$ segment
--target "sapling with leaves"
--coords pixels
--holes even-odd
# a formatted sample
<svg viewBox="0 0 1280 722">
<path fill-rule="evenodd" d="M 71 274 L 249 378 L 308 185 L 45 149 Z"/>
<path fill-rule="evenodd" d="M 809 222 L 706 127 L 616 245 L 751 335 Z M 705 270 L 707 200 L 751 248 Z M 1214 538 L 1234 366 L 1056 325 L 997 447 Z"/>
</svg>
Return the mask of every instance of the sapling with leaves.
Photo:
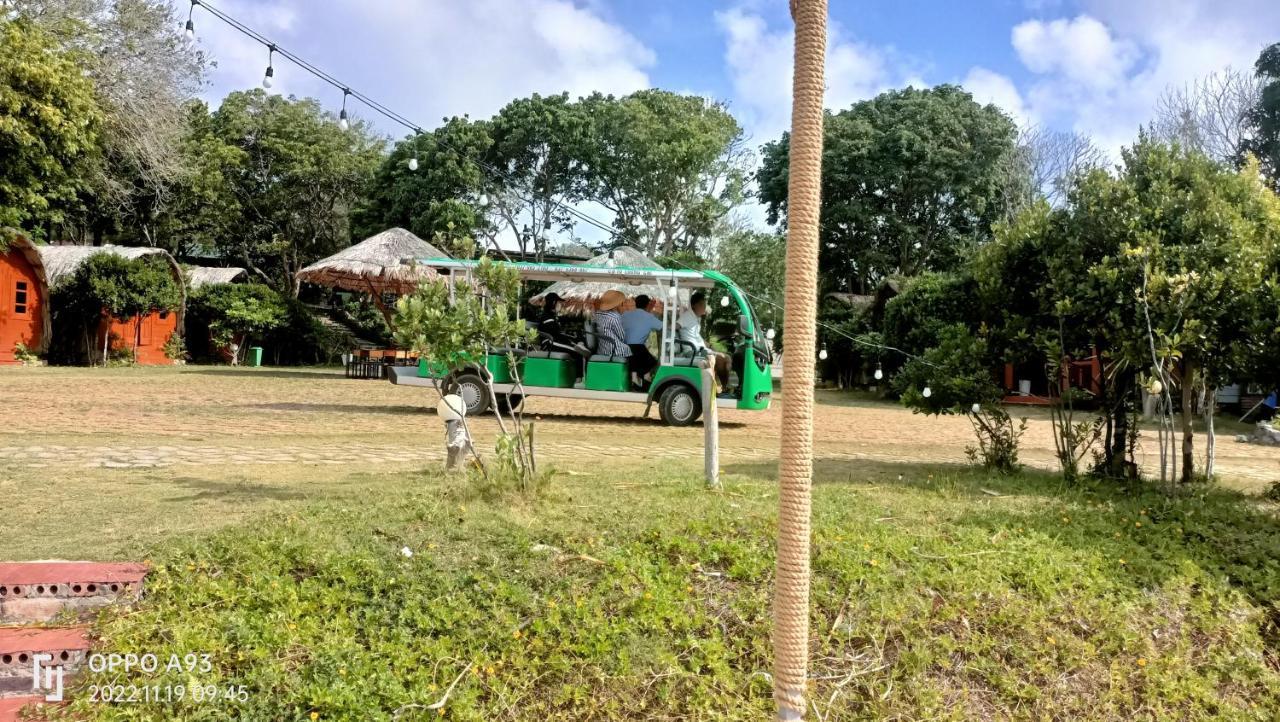
<svg viewBox="0 0 1280 722">
<path fill-rule="evenodd" d="M 965 415 L 971 421 L 978 444 L 965 450 L 970 459 L 998 472 L 1011 473 L 1018 469 L 1018 443 L 1027 426 L 1025 417 L 1017 426 L 1000 404 L 1002 394 L 992 377 L 992 360 L 986 339 L 972 333 L 963 324 L 951 324 L 940 329 L 937 345 L 909 361 L 893 379 L 903 403 L 915 412 L 933 415 Z"/>
<path fill-rule="evenodd" d="M 398 344 L 419 354 L 433 364 L 448 370 L 446 381 L 436 381 L 437 393 L 451 393 L 451 378 L 460 372 L 472 372 L 480 378 L 499 425 L 496 469 L 486 467 L 472 448 L 486 481 L 492 483 L 493 474 L 509 475 L 521 492 L 534 491 L 540 480 L 534 455 L 533 425 L 525 421 L 514 398 L 522 395 L 519 364 L 510 350 L 532 342 L 535 334 L 515 314 L 519 301 L 520 278 L 516 269 L 485 257 L 481 259 L 467 280 L 455 280 L 451 289 L 448 279 L 435 279 L 422 283 L 414 293 L 403 297 L 397 303 L 395 339 Z M 492 349 L 506 349 L 514 387 L 512 394 L 500 399 L 493 389 L 493 377 L 485 368 L 486 354 Z M 463 415 L 462 424 L 470 421 Z"/>
</svg>

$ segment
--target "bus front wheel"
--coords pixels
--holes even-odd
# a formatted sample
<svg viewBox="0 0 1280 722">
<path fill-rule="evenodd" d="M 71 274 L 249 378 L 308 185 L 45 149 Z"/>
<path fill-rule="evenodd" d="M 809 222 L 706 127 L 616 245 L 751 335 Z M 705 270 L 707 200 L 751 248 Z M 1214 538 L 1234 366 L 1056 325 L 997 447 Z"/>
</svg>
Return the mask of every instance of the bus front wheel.
<svg viewBox="0 0 1280 722">
<path fill-rule="evenodd" d="M 702 405 L 697 393 L 688 386 L 683 384 L 675 384 L 662 391 L 659 401 L 659 410 L 662 420 L 667 424 L 673 426 L 686 426 L 691 424 L 700 417 L 702 410 Z"/>
</svg>

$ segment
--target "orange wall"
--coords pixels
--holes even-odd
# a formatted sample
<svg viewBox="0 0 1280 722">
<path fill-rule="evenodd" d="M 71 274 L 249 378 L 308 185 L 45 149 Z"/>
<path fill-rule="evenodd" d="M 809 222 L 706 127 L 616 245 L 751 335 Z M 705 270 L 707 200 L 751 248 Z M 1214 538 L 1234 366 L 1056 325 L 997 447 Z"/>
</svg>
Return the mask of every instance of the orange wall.
<svg viewBox="0 0 1280 722">
<path fill-rule="evenodd" d="M 36 273 L 23 255 L 16 249 L 0 255 L 0 365 L 17 363 L 13 348 L 18 342 L 34 349 L 41 345 L 43 328 L 43 303 Z M 19 284 L 25 284 L 25 307 L 20 313 L 18 303 L 21 298 Z"/>
<path fill-rule="evenodd" d="M 169 365 L 174 362 L 166 356 L 163 349 L 168 340 L 177 329 L 177 314 L 173 312 L 154 312 L 145 316 L 122 321 L 115 318 L 104 318 L 99 327 L 98 339 L 101 344 L 103 332 L 111 333 L 111 348 L 120 350 L 136 348 L 135 362 L 140 365 Z"/>
</svg>

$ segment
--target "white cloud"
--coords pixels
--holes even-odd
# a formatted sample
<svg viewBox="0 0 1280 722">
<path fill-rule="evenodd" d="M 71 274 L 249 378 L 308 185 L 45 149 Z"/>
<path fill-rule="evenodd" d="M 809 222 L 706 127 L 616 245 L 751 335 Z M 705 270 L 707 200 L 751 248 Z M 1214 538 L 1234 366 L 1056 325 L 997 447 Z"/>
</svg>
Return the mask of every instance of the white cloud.
<svg viewBox="0 0 1280 722">
<path fill-rule="evenodd" d="M 1012 43 L 1024 65 L 1035 73 L 1054 73 L 1088 87 L 1108 88 L 1123 80 L 1127 71 L 1137 59 L 1139 53 L 1132 43 L 1114 38 L 1108 28 L 1096 19 L 1085 14 L 1070 20 L 1060 19 L 1046 23 L 1038 20 L 1027 21 L 1016 26 L 1012 32 Z"/>
<path fill-rule="evenodd" d="M 1084 14 L 1050 21 L 1029 21 L 1014 28 L 1010 39 L 1023 64 L 1037 76 L 1022 93 L 1031 112 L 1055 126 L 1068 128 L 1091 135 L 1099 145 L 1113 153 L 1134 140 L 1140 127 L 1152 120 L 1159 97 L 1169 86 L 1177 87 L 1228 66 L 1248 71 L 1263 46 L 1276 40 L 1275 29 L 1280 26 L 1280 4 L 1270 0 L 1180 0 L 1078 0 Z"/>
<path fill-rule="evenodd" d="M 973 67 L 961 82 L 962 86 L 971 93 L 976 101 L 983 104 L 994 104 L 1009 114 L 1020 127 L 1037 122 L 1032 110 L 1028 107 L 1017 87 L 1009 77 L 982 67 Z"/>
<path fill-rule="evenodd" d="M 762 15 L 743 6 L 715 13 L 716 22 L 726 41 L 725 59 L 733 87 L 733 110 L 754 140 L 759 143 L 777 138 L 790 124 L 793 36 L 790 28 L 771 30 Z M 825 103 L 828 108 L 839 109 L 903 83 L 907 76 L 890 49 L 879 48 L 849 40 L 840 25 L 833 23 L 829 30 Z"/>
<path fill-rule="evenodd" d="M 650 86 L 647 70 L 655 61 L 654 53 L 623 28 L 611 22 L 595 9 L 565 0 L 537 0 L 515 3 L 498 0 L 476 0 L 464 3 L 419 3 L 336 0 L 319 5 L 297 0 L 277 0 L 265 3 L 248 0 L 221 0 L 219 7 L 342 80 L 426 127 L 435 126 L 442 117 L 465 114 L 486 118 L 511 99 L 535 93 L 627 93 Z M 207 97 L 215 103 L 229 91 L 259 84 L 266 64 L 266 52 L 258 45 L 197 10 L 197 25 L 204 47 L 218 62 Z M 336 108 L 342 95 L 288 63 L 277 58 L 275 92 L 317 96 Z M 352 112 L 376 120 L 385 131 L 399 136 L 403 131 L 353 103 Z"/>
</svg>

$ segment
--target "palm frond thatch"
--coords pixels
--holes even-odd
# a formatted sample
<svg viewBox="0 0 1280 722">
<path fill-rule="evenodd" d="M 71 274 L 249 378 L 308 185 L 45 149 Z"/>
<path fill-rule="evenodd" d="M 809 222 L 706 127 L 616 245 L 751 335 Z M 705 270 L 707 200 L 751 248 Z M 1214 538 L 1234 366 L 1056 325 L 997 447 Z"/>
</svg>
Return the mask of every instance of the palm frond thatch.
<svg viewBox="0 0 1280 722">
<path fill-rule="evenodd" d="M 203 286 L 234 283 L 246 279 L 248 274 L 245 269 L 237 267 L 222 268 L 212 267 L 190 266 L 185 269 L 187 281 L 190 288 L 194 290 Z"/>
<path fill-rule="evenodd" d="M 555 283 L 529 300 L 533 305 L 541 306 L 547 295 L 555 293 L 562 299 L 557 309 L 563 314 L 590 315 L 594 312 L 594 303 L 608 290 L 618 290 L 629 298 L 644 294 L 661 303 L 666 297 L 666 289 L 658 283 L 635 285 L 625 282 L 578 282 L 566 280 Z M 661 265 L 633 248 L 623 246 L 594 257 L 581 265 L 588 267 L 662 269 Z M 688 306 L 688 291 L 681 291 L 682 305 Z"/>
<path fill-rule="evenodd" d="M 405 261 L 409 259 L 432 258 L 447 258 L 448 255 L 405 229 L 391 228 L 304 268 L 296 274 L 299 280 L 321 285 L 374 294 L 392 293 L 404 295 L 413 292 L 422 281 L 436 277 L 436 272 L 428 267 Z"/>
<path fill-rule="evenodd" d="M 167 259 L 177 279 L 182 280 L 181 270 L 174 258 L 163 249 L 150 247 L 129 247 L 112 245 L 88 246 L 53 245 L 36 247 L 44 266 L 47 283 L 50 288 L 55 288 L 73 275 L 80 265 L 94 255 L 105 253 L 131 259 L 152 255 L 161 255 Z"/>
</svg>

